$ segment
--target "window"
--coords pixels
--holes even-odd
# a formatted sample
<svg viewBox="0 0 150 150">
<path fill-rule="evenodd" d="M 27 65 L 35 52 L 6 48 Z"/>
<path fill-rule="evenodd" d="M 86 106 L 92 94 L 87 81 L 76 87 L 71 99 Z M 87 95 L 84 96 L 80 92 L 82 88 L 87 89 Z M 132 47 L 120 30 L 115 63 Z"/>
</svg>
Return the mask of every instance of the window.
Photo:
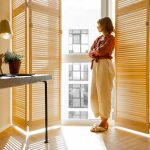
<svg viewBox="0 0 150 150">
<path fill-rule="evenodd" d="M 91 77 L 90 62 L 87 56 L 87 52 L 88 52 L 91 45 L 95 39 L 98 35 L 97 28 L 97 21 L 100 16 L 101 0 L 94 0 L 94 4 L 92 0 L 62 0 L 62 28 L 63 32 L 62 37 L 62 53 L 63 57 L 62 62 L 63 60 L 62 67 L 62 117 L 63 121 L 66 120 L 82 120 L 94 118 L 94 117 L 91 111 L 90 104 L 90 89 Z"/>
<path fill-rule="evenodd" d="M 69 84 L 69 108 L 88 108 L 88 84 Z"/>
<path fill-rule="evenodd" d="M 65 116 L 62 116 L 66 119 L 88 119 L 90 115 L 89 108 L 90 107 L 89 102 L 90 99 L 89 98 L 90 94 L 89 91 L 90 85 L 89 76 L 91 76 L 90 68 L 90 64 L 88 63 L 64 63 L 62 66 L 64 71 L 62 71 L 62 78 L 63 76 L 62 83 L 62 109 L 63 107 L 62 114 Z"/>
<path fill-rule="evenodd" d="M 87 53 L 88 51 L 89 46 L 87 45 L 89 45 L 88 38 L 88 29 L 70 29 L 69 32 L 69 53 Z"/>
<path fill-rule="evenodd" d="M 70 64 L 69 67 L 69 80 L 72 81 L 82 81 L 80 80 L 84 81 L 88 81 L 88 74 L 89 70 L 88 69 L 88 65 L 86 64 L 81 64 L 77 63 L 79 64 L 73 63 L 75 64 Z"/>
<path fill-rule="evenodd" d="M 71 119 L 88 119 L 88 112 L 86 111 L 69 111 L 69 115 L 68 118 Z"/>
</svg>

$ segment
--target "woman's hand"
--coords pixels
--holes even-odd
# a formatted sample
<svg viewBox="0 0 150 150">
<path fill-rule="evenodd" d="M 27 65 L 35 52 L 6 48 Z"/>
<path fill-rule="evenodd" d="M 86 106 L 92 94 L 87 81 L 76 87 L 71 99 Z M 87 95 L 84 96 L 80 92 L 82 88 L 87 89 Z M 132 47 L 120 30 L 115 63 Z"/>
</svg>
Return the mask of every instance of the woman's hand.
<svg viewBox="0 0 150 150">
<path fill-rule="evenodd" d="M 96 50 L 92 51 L 92 54 L 91 55 L 95 56 L 93 57 L 98 57 L 99 56 L 99 52 Z"/>
<path fill-rule="evenodd" d="M 93 51 L 89 51 L 88 55 L 90 56 L 88 57 L 94 58 L 95 57 L 93 53 Z"/>
</svg>

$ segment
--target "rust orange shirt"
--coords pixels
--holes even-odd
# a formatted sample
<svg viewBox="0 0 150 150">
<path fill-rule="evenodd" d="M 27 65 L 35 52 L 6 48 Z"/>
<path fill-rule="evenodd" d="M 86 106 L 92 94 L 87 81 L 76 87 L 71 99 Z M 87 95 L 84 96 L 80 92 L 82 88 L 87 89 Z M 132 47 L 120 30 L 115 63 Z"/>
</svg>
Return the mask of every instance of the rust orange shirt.
<svg viewBox="0 0 150 150">
<path fill-rule="evenodd" d="M 111 34 L 107 35 L 104 39 L 103 35 L 99 36 L 94 42 L 91 47 L 90 51 L 93 51 L 93 49 L 97 50 L 99 53 L 99 57 L 97 58 L 101 58 L 102 57 L 112 59 L 112 55 L 111 57 L 114 48 L 115 42 L 115 37 L 112 35 Z"/>
</svg>

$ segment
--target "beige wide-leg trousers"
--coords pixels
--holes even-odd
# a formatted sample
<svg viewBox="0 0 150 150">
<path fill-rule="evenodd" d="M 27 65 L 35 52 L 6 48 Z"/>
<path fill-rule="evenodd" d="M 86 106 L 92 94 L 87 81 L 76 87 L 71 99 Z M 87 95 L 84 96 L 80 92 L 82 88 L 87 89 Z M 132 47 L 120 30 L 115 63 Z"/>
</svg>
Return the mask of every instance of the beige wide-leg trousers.
<svg viewBox="0 0 150 150">
<path fill-rule="evenodd" d="M 99 59 L 98 62 L 96 62 L 94 61 L 92 73 L 91 93 L 91 107 L 93 112 L 96 118 L 97 117 L 103 117 L 108 118 L 110 117 L 111 107 L 111 94 L 113 86 L 113 81 L 115 74 L 114 65 L 113 67 L 112 60 L 108 59 Z"/>
</svg>

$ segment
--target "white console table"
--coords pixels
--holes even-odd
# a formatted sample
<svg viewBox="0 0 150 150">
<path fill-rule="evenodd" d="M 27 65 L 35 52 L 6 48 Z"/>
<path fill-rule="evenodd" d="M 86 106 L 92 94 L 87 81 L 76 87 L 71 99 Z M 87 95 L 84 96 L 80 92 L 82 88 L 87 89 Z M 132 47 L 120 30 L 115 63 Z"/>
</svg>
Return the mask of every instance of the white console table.
<svg viewBox="0 0 150 150">
<path fill-rule="evenodd" d="M 47 93 L 47 80 L 51 80 L 52 78 L 52 76 L 47 74 L 20 74 L 16 75 L 10 74 L 11 75 L 7 74 L 5 75 L 1 75 L 0 78 L 0 89 L 11 87 L 25 85 L 25 84 L 29 84 L 39 82 L 44 82 L 45 86 L 45 143 L 48 143 L 48 110 Z"/>
</svg>

